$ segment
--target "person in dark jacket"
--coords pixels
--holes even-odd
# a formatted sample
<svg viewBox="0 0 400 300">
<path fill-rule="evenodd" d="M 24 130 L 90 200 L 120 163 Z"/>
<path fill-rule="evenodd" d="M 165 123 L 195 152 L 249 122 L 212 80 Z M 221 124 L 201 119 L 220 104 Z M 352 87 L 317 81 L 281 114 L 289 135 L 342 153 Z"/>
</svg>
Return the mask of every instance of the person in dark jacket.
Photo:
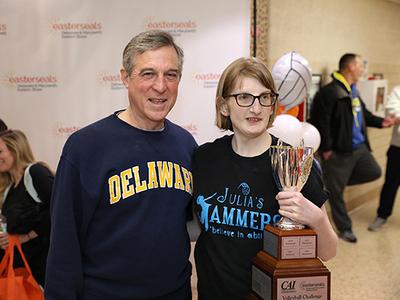
<svg viewBox="0 0 400 300">
<path fill-rule="evenodd" d="M 17 235 L 22 245 L 22 249 L 32 271 L 34 277 L 39 284 L 44 286 L 47 254 L 48 254 L 50 230 L 50 217 L 49 208 L 54 176 L 48 167 L 43 162 L 35 162 L 29 143 L 24 133 L 18 130 L 5 130 L 0 133 L 0 193 L 2 201 L 1 213 L 5 218 L 6 224 L 6 228 L 2 227 L 2 232 L 0 232 L 0 248 L 4 250 L 8 246 L 9 240 L 9 234 Z M 16 267 L 23 266 L 23 263 L 16 251 Z M 0 256 L 3 256 L 4 252 L 0 250 Z"/>
<path fill-rule="evenodd" d="M 353 53 L 347 53 L 342 56 L 339 62 L 339 71 L 332 74 L 333 80 L 316 94 L 313 103 L 311 113 L 311 123 L 319 130 L 321 137 L 320 153 L 326 186 L 331 193 L 329 198 L 333 219 L 341 238 L 346 241 L 355 243 L 357 239 L 352 230 L 352 223 L 347 211 L 343 196 L 344 188 L 348 185 L 358 184 L 373 181 L 381 176 L 381 169 L 372 155 L 367 133 L 366 127 L 386 128 L 394 125 L 394 117 L 382 118 L 374 115 L 367 109 L 358 92 L 356 84 L 364 71 L 363 62 L 361 56 Z"/>
</svg>

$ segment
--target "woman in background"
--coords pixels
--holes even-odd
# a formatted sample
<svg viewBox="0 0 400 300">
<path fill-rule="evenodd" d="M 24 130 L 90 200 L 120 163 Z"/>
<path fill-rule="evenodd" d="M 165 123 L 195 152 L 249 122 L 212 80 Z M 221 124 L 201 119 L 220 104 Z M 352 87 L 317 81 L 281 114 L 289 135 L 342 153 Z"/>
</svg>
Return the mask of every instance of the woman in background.
<svg viewBox="0 0 400 300">
<path fill-rule="evenodd" d="M 222 74 L 218 85 L 216 99 L 216 124 L 220 129 L 233 131 L 233 135 L 226 136 L 200 146 L 195 152 L 193 163 L 193 173 L 195 208 L 202 230 L 195 247 L 195 257 L 198 280 L 198 290 L 199 300 L 223 299 L 242 300 L 251 290 L 251 260 L 262 248 L 262 235 L 265 225 L 274 223 L 284 216 L 314 229 L 318 235 L 318 255 L 323 260 L 327 260 L 336 255 L 337 237 L 329 221 L 324 204 L 328 197 L 323 188 L 322 179 L 314 166 L 302 192 L 279 192 L 273 178 L 269 154 L 270 146 L 277 144 L 277 139 L 267 132 L 267 128 L 272 126 L 277 107 L 277 95 L 271 74 L 263 62 L 256 58 L 240 58 L 229 65 Z"/>
<path fill-rule="evenodd" d="M 18 130 L 5 130 L 0 133 L 0 195 L 2 195 L 2 200 L 1 214 L 5 217 L 6 223 L 6 232 L 0 232 L 0 248 L 5 249 L 8 245 L 8 234 L 18 235 L 22 245 L 22 249 L 26 257 L 34 277 L 40 285 L 44 286 L 46 262 L 49 244 L 50 220 L 49 207 L 54 176 L 47 166 L 42 163 L 35 162 L 29 143 L 24 133 Z M 23 265 L 16 252 L 17 266 Z M 1 256 L 5 253 L 2 251 Z"/>
</svg>

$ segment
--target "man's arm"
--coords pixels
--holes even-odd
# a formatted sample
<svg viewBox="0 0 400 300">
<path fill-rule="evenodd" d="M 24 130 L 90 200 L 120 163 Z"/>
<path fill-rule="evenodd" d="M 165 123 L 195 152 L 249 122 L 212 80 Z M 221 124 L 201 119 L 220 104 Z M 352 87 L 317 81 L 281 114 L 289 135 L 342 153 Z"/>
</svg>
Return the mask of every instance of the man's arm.
<svg viewBox="0 0 400 300">
<path fill-rule="evenodd" d="M 363 102 L 364 113 L 365 115 L 366 125 L 370 127 L 383 128 L 388 128 L 396 124 L 397 120 L 395 116 L 389 114 L 384 118 L 374 115 L 366 108 L 364 103 Z"/>
<path fill-rule="evenodd" d="M 45 292 L 46 300 L 54 300 L 67 299 L 71 300 L 78 299 L 81 294 L 83 283 L 83 276 L 80 237 L 80 229 L 82 221 L 82 211 L 83 192 L 79 183 L 80 178 L 79 173 L 76 168 L 64 157 L 62 157 L 59 164 L 55 180 L 51 204 L 51 231 L 50 246 L 47 263 Z"/>
<path fill-rule="evenodd" d="M 375 115 L 370 111 L 367 108 L 364 102 L 363 102 L 361 98 L 360 100 L 362 107 L 362 109 L 366 123 L 365 125 L 369 127 L 373 127 L 378 128 L 388 127 L 389 126 L 384 126 L 384 123 L 385 119 L 381 117 Z"/>
</svg>

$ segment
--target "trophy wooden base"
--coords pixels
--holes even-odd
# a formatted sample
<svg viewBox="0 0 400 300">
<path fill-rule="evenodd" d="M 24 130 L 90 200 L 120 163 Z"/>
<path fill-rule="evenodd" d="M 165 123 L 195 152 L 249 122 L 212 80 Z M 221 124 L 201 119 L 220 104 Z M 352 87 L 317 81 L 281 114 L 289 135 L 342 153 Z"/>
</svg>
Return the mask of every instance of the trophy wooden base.
<svg viewBox="0 0 400 300">
<path fill-rule="evenodd" d="M 330 272 L 317 257 L 317 235 L 312 229 L 292 230 L 284 230 L 267 225 L 264 231 L 264 249 L 257 254 L 252 261 L 252 293 L 247 296 L 246 299 L 277 300 L 317 299 L 322 300 L 330 300 Z"/>
<path fill-rule="evenodd" d="M 309 299 L 330 300 L 330 272 L 318 258 L 310 259 L 286 260 L 278 260 L 264 251 L 260 251 L 253 260 L 252 273 L 252 290 L 260 299 L 267 300 L 281 300 L 286 299 L 290 300 L 301 299 Z"/>
<path fill-rule="evenodd" d="M 244 298 L 246 299 L 244 300 L 262 300 L 262 298 L 261 298 L 256 294 L 252 292 Z"/>
</svg>

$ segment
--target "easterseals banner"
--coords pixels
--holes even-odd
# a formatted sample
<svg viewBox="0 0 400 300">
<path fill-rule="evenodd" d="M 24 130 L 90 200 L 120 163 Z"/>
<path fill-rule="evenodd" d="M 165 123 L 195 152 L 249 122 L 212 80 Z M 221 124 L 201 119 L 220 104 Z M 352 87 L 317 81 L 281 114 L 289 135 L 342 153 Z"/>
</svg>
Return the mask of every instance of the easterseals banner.
<svg viewBox="0 0 400 300">
<path fill-rule="evenodd" d="M 236 58 L 250 55 L 250 1 L 237 0 L 225 1 L 202 0 L 168 1 L 149 0 L 145 1 L 129 0 L 110 1 L 102 0 L 60 0 L 56 1 L 2 0 L 0 5 L 0 117 L 12 128 L 21 129 L 27 134 L 37 159 L 46 161 L 55 169 L 63 146 L 69 135 L 83 127 L 120 109 L 124 109 L 128 103 L 127 92 L 118 75 L 122 65 L 122 51 L 131 38 L 144 30 L 157 29 L 164 30 L 172 34 L 185 53 L 183 72 L 177 103 L 168 117 L 191 132 L 199 144 L 212 140 L 223 134 L 214 126 L 216 85 L 224 68 Z"/>
</svg>

